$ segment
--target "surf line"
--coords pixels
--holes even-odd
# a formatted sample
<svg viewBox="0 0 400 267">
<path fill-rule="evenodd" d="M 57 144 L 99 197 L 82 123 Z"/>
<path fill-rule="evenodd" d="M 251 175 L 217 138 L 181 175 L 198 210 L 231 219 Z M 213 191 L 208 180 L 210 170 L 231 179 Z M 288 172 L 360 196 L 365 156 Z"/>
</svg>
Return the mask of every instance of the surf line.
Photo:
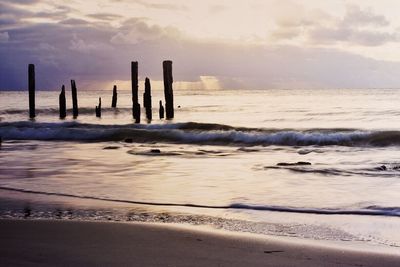
<svg viewBox="0 0 400 267">
<path fill-rule="evenodd" d="M 266 211 L 277 212 L 298 213 L 322 215 L 358 215 L 381 216 L 400 217 L 400 212 L 389 212 L 381 210 L 346 210 L 324 209 L 295 208 L 274 206 L 250 205 L 237 203 L 228 205 L 210 205 L 185 203 L 174 203 L 152 202 L 128 200 L 89 196 L 83 196 L 65 193 L 48 192 L 25 189 L 0 186 L 0 190 L 4 190 L 24 193 L 66 197 L 84 199 L 93 200 L 140 205 L 157 206 L 183 207 L 213 209 L 226 209 L 247 210 Z"/>
</svg>

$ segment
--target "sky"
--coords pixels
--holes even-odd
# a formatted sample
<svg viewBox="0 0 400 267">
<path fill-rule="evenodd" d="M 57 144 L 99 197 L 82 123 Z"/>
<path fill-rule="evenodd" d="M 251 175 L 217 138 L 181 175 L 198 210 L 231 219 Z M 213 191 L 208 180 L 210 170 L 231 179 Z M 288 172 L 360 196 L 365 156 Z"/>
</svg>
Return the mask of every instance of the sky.
<svg viewBox="0 0 400 267">
<path fill-rule="evenodd" d="M 69 85 L 70 79 L 75 79 L 82 90 L 109 89 L 116 83 L 120 89 L 130 89 L 130 61 L 138 61 L 141 82 L 147 77 L 151 78 L 153 88 L 162 88 L 162 60 L 173 60 L 174 89 L 235 89 L 350 88 L 400 88 L 400 1 L 394 0 L 245 0 L 88 0 L 84 1 L 70 0 L 0 0 L 0 90 L 22 90 L 27 88 L 27 64 L 32 63 L 36 65 L 37 88 L 45 90 L 60 89 L 62 84 Z"/>
</svg>

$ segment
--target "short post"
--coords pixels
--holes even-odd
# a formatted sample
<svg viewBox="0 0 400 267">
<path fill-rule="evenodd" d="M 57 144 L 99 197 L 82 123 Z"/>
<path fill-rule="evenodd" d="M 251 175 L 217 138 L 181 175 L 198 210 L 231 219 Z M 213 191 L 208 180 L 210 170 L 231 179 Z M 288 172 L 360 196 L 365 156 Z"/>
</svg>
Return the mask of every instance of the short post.
<svg viewBox="0 0 400 267">
<path fill-rule="evenodd" d="M 152 111 L 151 94 L 151 86 L 149 78 L 146 77 L 145 81 L 145 85 L 144 102 L 144 106 L 146 110 L 146 114 L 147 120 L 151 121 L 152 119 Z"/>
<path fill-rule="evenodd" d="M 29 95 L 29 117 L 32 119 L 36 116 L 35 111 L 35 68 L 34 64 L 29 64 L 28 69 L 28 77 Z"/>
<path fill-rule="evenodd" d="M 75 82 L 75 80 L 71 80 L 71 89 L 72 95 L 73 111 L 73 117 L 74 119 L 78 117 L 78 105 L 77 94 L 77 90 Z"/>
<path fill-rule="evenodd" d="M 65 87 L 66 86 L 62 85 L 61 94 L 60 92 L 59 99 L 59 109 L 60 119 L 64 119 L 66 116 L 66 100 L 65 91 Z"/>
<path fill-rule="evenodd" d="M 138 101 L 138 62 L 136 61 L 132 62 L 131 63 L 131 72 L 132 92 L 132 110 L 133 118 L 135 119 L 135 123 L 140 123 L 140 114 L 141 110 L 140 109 L 140 105 Z"/>
<path fill-rule="evenodd" d="M 173 96 L 173 89 L 172 85 L 173 81 L 172 70 L 172 61 L 167 60 L 163 62 L 163 67 L 164 87 L 165 103 L 166 115 L 166 119 L 173 119 L 174 117 Z"/>
<path fill-rule="evenodd" d="M 117 104 L 117 87 L 115 84 L 113 87 L 112 103 L 111 107 L 114 108 L 116 108 Z"/>
<path fill-rule="evenodd" d="M 101 97 L 99 97 L 99 105 L 95 107 L 95 109 L 96 117 L 100 118 L 101 116 Z"/>
<path fill-rule="evenodd" d="M 159 103 L 159 118 L 162 119 L 164 118 L 164 108 L 162 104 L 162 100 L 160 100 Z"/>
</svg>

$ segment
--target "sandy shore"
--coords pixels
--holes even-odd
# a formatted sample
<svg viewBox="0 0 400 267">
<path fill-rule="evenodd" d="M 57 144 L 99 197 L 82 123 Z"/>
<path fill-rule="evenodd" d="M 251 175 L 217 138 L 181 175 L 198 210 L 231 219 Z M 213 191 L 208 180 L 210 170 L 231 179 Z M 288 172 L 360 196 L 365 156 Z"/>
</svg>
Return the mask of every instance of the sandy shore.
<svg viewBox="0 0 400 267">
<path fill-rule="evenodd" d="M 135 223 L 118 223 L 59 221 L 19 220 L 0 220 L 0 266 L 146 266 L 400 266 L 400 256 L 345 250 L 287 241 L 253 235 L 233 234 L 216 231 L 206 231 L 197 229 L 167 225 Z"/>
</svg>

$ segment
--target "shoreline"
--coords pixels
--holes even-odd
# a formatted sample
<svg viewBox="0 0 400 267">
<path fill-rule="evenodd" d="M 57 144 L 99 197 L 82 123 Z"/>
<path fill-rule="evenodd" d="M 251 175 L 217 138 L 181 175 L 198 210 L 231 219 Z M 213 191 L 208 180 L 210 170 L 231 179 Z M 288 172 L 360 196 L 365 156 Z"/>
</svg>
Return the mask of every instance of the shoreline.
<svg viewBox="0 0 400 267">
<path fill-rule="evenodd" d="M 87 222 L 134 223 L 158 224 L 191 229 L 204 229 L 208 232 L 212 231 L 223 232 L 227 235 L 251 235 L 271 238 L 288 242 L 338 248 L 344 247 L 348 250 L 367 252 L 377 251 L 388 254 L 400 255 L 398 243 L 392 243 L 383 236 L 377 236 L 357 235 L 356 229 L 370 227 L 384 221 L 389 233 L 396 234 L 392 231 L 400 224 L 394 218 L 363 218 L 363 224 L 358 216 L 343 215 L 339 216 L 333 215 L 326 216 L 320 215 L 312 217 L 299 214 L 290 214 L 271 212 L 262 212 L 263 219 L 259 221 L 247 217 L 242 214 L 212 213 L 208 210 L 198 209 L 171 209 L 167 207 L 148 207 L 141 205 L 127 205 L 123 203 L 112 203 L 96 200 L 75 199 L 68 197 L 58 197 L 43 195 L 36 195 L 32 198 L 30 194 L 0 190 L 4 194 L 0 199 L 0 220 L 55 221 Z M 344 221 L 348 223 L 356 223 L 349 228 L 344 228 L 337 222 Z"/>
<path fill-rule="evenodd" d="M 166 266 L 339 266 L 397 266 L 400 262 L 400 255 L 396 255 L 384 253 L 356 251 L 351 249 L 330 247 L 298 241 L 294 242 L 267 236 L 239 233 L 177 225 L 146 223 L 97 222 L 54 220 L 11 220 L 1 219 L 0 224 L 0 257 L 4 266 L 17 265 L 34 265 L 49 266 L 72 265 L 97 266 L 101 265 Z"/>
</svg>

